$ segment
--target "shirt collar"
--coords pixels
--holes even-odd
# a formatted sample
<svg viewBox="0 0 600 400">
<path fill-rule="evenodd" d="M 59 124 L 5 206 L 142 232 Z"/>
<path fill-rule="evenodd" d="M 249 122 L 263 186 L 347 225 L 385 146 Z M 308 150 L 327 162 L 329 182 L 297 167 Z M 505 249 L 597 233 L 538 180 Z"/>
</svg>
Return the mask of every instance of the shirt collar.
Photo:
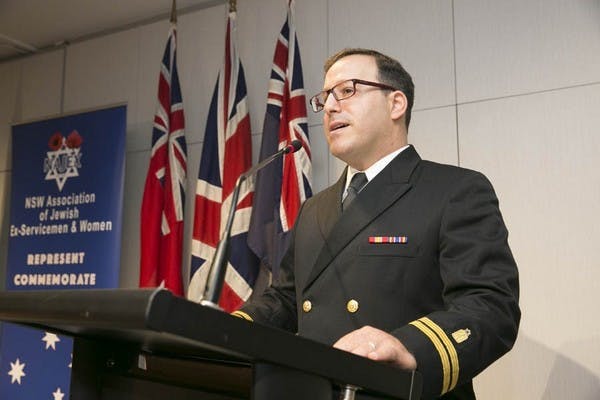
<svg viewBox="0 0 600 400">
<path fill-rule="evenodd" d="M 409 147 L 409 145 L 408 145 L 396 150 L 380 159 L 364 171 L 360 171 L 348 166 L 345 187 L 344 185 L 343 197 L 345 197 L 347 189 L 352 178 L 356 173 L 361 172 L 365 173 L 368 181 L 367 184 L 381 172 L 396 156 Z"/>
</svg>

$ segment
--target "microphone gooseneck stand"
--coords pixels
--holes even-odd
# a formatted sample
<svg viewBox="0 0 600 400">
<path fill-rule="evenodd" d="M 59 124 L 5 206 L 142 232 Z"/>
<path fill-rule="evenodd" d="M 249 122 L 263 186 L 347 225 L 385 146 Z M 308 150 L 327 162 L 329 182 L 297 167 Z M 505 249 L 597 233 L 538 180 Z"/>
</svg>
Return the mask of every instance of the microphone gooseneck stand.
<svg viewBox="0 0 600 400">
<path fill-rule="evenodd" d="M 342 390 L 340 393 L 340 399 L 338 400 L 355 400 L 355 397 L 356 391 L 360 389 L 359 387 L 353 385 L 347 384 L 342 386 Z"/>
</svg>

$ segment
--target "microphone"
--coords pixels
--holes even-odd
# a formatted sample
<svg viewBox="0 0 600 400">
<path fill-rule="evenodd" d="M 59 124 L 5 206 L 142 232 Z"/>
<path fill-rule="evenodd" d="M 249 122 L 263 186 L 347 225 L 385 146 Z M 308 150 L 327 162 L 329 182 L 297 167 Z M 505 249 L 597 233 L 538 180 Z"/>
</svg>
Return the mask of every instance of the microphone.
<svg viewBox="0 0 600 400">
<path fill-rule="evenodd" d="M 295 152 L 302 148 L 302 143 L 298 140 L 294 140 L 289 144 L 280 150 L 276 153 L 266 158 L 262 161 L 256 165 L 240 176 L 240 181 L 238 181 L 238 185 L 242 181 L 253 175 L 261 169 L 268 165 L 274 160 L 282 155 Z"/>
<path fill-rule="evenodd" d="M 298 140 L 293 140 L 292 142 L 274 154 L 266 158 L 239 176 L 235 186 L 224 232 L 218 244 L 210 267 L 209 274 L 203 297 L 200 303 L 205 306 L 220 309 L 218 303 L 224 282 L 227 264 L 228 246 L 233 222 L 241 185 L 246 180 L 278 158 L 286 154 L 293 153 L 302 148 L 302 143 Z"/>
</svg>

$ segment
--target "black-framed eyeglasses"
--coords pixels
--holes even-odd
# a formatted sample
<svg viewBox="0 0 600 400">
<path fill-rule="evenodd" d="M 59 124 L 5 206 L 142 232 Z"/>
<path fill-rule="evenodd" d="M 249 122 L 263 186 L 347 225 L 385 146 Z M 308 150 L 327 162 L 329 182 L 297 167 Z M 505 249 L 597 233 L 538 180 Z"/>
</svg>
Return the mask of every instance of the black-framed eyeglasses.
<svg viewBox="0 0 600 400">
<path fill-rule="evenodd" d="M 310 104 L 314 112 L 319 112 L 323 109 L 329 94 L 332 94 L 334 98 L 338 101 L 352 97 L 356 92 L 356 84 L 366 85 L 376 87 L 380 89 L 394 91 L 399 89 L 381 83 L 357 79 L 348 79 L 350 80 L 342 81 L 331 88 L 320 92 L 310 99 Z"/>
</svg>

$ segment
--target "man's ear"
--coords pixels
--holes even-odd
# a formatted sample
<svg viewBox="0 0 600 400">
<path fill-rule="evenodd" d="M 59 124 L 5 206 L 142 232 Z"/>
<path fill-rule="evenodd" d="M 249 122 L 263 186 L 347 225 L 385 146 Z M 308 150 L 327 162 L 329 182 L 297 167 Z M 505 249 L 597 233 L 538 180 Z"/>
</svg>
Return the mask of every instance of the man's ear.
<svg viewBox="0 0 600 400">
<path fill-rule="evenodd" d="M 397 90 L 391 93 L 391 119 L 396 120 L 401 118 L 405 115 L 407 108 L 407 99 L 405 95 L 402 91 Z"/>
</svg>

